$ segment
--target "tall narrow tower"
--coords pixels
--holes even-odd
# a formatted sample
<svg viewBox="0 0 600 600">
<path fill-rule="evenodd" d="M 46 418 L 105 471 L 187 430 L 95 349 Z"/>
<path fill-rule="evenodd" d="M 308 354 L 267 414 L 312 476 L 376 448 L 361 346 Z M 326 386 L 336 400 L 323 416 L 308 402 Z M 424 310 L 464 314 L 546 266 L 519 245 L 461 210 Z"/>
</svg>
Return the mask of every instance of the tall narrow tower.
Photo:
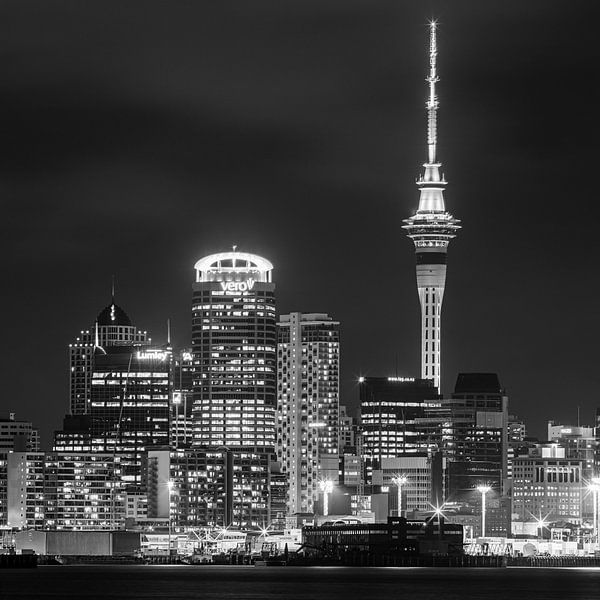
<svg viewBox="0 0 600 600">
<path fill-rule="evenodd" d="M 446 211 L 443 194 L 446 182 L 440 171 L 441 164 L 437 159 L 437 116 L 438 102 L 435 86 L 439 79 L 437 75 L 437 57 L 436 22 L 430 22 L 430 71 L 427 80 L 429 84 L 429 96 L 426 103 L 428 120 L 427 136 L 428 150 L 428 159 L 424 165 L 424 172 L 417 181 L 420 196 L 418 210 L 414 215 L 404 221 L 407 234 L 415 243 L 417 285 L 421 308 L 421 378 L 434 380 L 434 384 L 439 390 L 441 378 L 441 312 L 446 276 L 446 262 L 448 245 L 460 228 L 459 221 Z"/>
</svg>

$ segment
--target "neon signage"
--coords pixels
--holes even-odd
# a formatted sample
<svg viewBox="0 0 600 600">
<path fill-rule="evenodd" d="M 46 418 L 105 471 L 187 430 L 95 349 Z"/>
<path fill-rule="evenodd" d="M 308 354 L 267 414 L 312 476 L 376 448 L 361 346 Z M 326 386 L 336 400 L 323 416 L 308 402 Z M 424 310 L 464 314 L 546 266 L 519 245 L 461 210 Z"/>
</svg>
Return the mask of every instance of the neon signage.
<svg viewBox="0 0 600 600">
<path fill-rule="evenodd" d="M 223 291 L 228 292 L 236 292 L 241 293 L 249 291 L 253 289 L 255 283 L 255 279 L 249 278 L 247 281 L 237 282 L 232 281 L 228 282 L 221 282 L 221 287 Z"/>
</svg>

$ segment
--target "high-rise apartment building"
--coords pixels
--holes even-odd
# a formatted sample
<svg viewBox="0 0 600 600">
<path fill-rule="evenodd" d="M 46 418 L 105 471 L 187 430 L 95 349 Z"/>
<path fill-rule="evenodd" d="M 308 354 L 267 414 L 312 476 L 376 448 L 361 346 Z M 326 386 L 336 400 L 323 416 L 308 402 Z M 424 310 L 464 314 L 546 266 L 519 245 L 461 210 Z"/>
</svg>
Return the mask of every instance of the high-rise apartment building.
<svg viewBox="0 0 600 600">
<path fill-rule="evenodd" d="M 273 265 L 261 256 L 233 251 L 208 256 L 195 263 L 196 279 L 193 286 L 192 323 L 194 446 L 235 448 L 252 447 L 274 450 L 275 444 L 276 372 L 276 346 L 275 285 L 272 280 Z"/>
<path fill-rule="evenodd" d="M 76 415 L 86 414 L 89 410 L 91 395 L 93 361 L 95 348 L 99 346 L 105 349 L 111 346 L 128 346 L 150 344 L 150 339 L 145 331 L 139 331 L 132 323 L 125 311 L 115 303 L 113 297 L 110 304 L 99 313 L 94 324 L 90 329 L 81 331 L 79 336 L 69 347 L 70 414 Z"/>
<path fill-rule="evenodd" d="M 433 379 L 435 387 L 439 390 L 441 381 L 441 312 L 445 286 L 447 249 L 449 244 L 460 228 L 459 221 L 446 211 L 443 192 L 447 183 L 440 171 L 441 164 L 437 158 L 437 120 L 438 100 L 435 87 L 438 80 L 437 69 L 437 53 L 436 22 L 430 25 L 430 71 L 427 80 L 429 84 L 429 97 L 426 104 L 428 117 L 427 139 L 428 147 L 428 159 L 424 166 L 424 173 L 417 182 L 420 195 L 418 210 L 414 215 L 404 221 L 407 234 L 414 242 L 416 253 L 416 267 L 417 285 L 421 309 L 421 378 L 426 379 Z"/>
<path fill-rule="evenodd" d="M 339 459 L 339 323 L 324 313 L 295 313 L 281 316 L 278 325 L 277 453 L 288 479 L 288 514 L 313 512 L 313 502 L 317 499 L 319 480 L 338 480 Z"/>
<path fill-rule="evenodd" d="M 124 484 L 121 480 L 119 455 L 94 453 L 89 454 L 13 452 L 8 457 L 8 526 L 15 528 L 35 528 L 89 530 L 110 530 L 122 527 L 124 522 Z"/>
</svg>

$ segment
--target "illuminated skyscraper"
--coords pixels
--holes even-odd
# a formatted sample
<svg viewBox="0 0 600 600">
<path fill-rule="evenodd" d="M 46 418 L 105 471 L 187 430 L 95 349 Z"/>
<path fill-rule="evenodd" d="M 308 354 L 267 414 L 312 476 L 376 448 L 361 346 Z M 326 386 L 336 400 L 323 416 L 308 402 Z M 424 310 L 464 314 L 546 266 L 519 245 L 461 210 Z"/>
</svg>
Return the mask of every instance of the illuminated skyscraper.
<svg viewBox="0 0 600 600">
<path fill-rule="evenodd" d="M 326 314 L 305 314 L 296 312 L 288 315 L 282 315 L 278 324 L 278 397 L 277 414 L 278 420 L 277 451 L 284 470 L 288 477 L 289 489 L 287 504 L 288 514 L 314 512 L 313 502 L 317 498 L 319 480 L 337 480 L 339 467 L 339 324 Z"/>
<path fill-rule="evenodd" d="M 445 285 L 447 248 L 460 226 L 459 221 L 446 211 L 443 194 L 446 182 L 440 171 L 441 164 L 437 159 L 437 117 L 438 101 L 435 89 L 435 85 L 438 80 L 436 65 L 437 58 L 436 23 L 432 22 L 430 26 L 430 72 L 427 80 L 429 84 L 429 97 L 427 101 L 428 125 L 427 135 L 428 149 L 428 159 L 424 166 L 424 174 L 416 181 L 420 194 L 418 210 L 414 215 L 404 221 L 407 234 L 414 242 L 416 251 L 416 267 L 417 285 L 421 307 L 422 338 L 421 343 L 421 378 L 426 379 L 433 379 L 435 387 L 440 388 L 441 376 L 441 311 Z"/>
<path fill-rule="evenodd" d="M 147 347 L 111 346 L 105 349 L 98 348 L 95 355 L 92 376 L 91 404 L 89 414 L 92 451 L 119 453 L 122 458 L 122 480 L 128 483 L 141 484 L 141 466 L 144 454 L 149 448 L 169 445 L 170 424 L 171 368 L 171 353 L 167 350 Z"/>
<path fill-rule="evenodd" d="M 233 251 L 208 256 L 195 263 L 196 279 L 193 288 L 192 325 L 194 446 L 245 448 L 252 447 L 275 451 L 276 355 L 275 286 L 272 280 L 272 264 L 261 256 Z"/>
<path fill-rule="evenodd" d="M 70 389 L 70 414 L 75 415 L 87 414 L 90 408 L 91 390 L 94 350 L 98 346 L 105 348 L 112 346 L 127 346 L 149 344 L 150 340 L 146 331 L 139 331 L 132 323 L 125 311 L 114 303 L 114 293 L 110 304 L 103 309 L 97 317 L 94 326 L 90 329 L 81 331 L 75 342 L 69 345 Z"/>
</svg>

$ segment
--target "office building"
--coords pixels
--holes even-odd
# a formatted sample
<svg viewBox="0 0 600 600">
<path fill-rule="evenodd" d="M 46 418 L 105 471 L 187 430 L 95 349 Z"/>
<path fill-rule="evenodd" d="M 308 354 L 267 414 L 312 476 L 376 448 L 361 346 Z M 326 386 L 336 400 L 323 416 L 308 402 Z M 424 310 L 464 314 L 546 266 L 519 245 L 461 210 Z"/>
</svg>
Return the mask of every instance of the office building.
<svg viewBox="0 0 600 600">
<path fill-rule="evenodd" d="M 91 328 L 81 331 L 79 336 L 69 347 L 70 414 L 77 415 L 86 414 L 89 410 L 91 395 L 93 361 L 95 348 L 99 346 L 105 349 L 112 346 L 122 346 L 145 345 L 151 342 L 146 331 L 140 331 L 132 323 L 130 319 L 123 309 L 114 302 L 114 292 L 111 303 L 100 312 Z"/>
<path fill-rule="evenodd" d="M 437 54 L 436 23 L 430 25 L 430 46 L 429 50 L 430 70 L 427 80 L 429 84 L 429 96 L 426 104 L 428 119 L 427 134 L 428 158 L 424 166 L 424 172 L 417 182 L 420 195 L 418 210 L 414 215 L 404 221 L 404 228 L 409 238 L 413 240 L 416 252 L 416 270 L 417 286 L 421 308 L 421 379 L 433 379 L 435 386 L 439 392 L 441 380 L 441 311 L 445 287 L 447 254 L 448 246 L 460 228 L 459 221 L 446 211 L 443 192 L 447 183 L 440 171 L 441 166 L 437 157 L 437 121 L 438 99 L 436 94 L 437 72 Z"/>
<path fill-rule="evenodd" d="M 379 469 L 383 458 L 391 458 L 428 452 L 436 441 L 425 434 L 417 419 L 424 417 L 426 401 L 439 398 L 433 380 L 398 377 L 360 377 L 359 382 L 360 404 L 360 416 L 362 432 L 362 452 L 367 464 L 367 469 Z"/>
<path fill-rule="evenodd" d="M 508 415 L 507 437 L 508 441 L 507 458 L 507 477 L 510 483 L 512 480 L 513 475 L 512 468 L 512 463 L 515 457 L 520 455 L 526 453 L 530 443 L 527 440 L 527 435 L 525 422 L 515 415 Z"/>
<path fill-rule="evenodd" d="M 565 452 L 565 458 L 582 461 L 582 479 L 585 485 L 589 485 L 600 473 L 596 461 L 600 444 L 596 437 L 595 428 L 576 425 L 559 425 L 550 420 L 548 424 L 548 441 L 559 445 Z M 593 494 L 585 493 L 582 498 L 582 514 L 584 519 L 593 522 L 594 518 L 594 509 Z"/>
<path fill-rule="evenodd" d="M 430 511 L 435 504 L 432 495 L 432 471 L 433 455 L 420 454 L 409 456 L 402 456 L 394 458 L 382 458 L 378 469 L 374 469 L 372 475 L 372 483 L 374 487 L 374 492 L 389 493 L 389 502 L 390 516 L 402 516 L 415 511 Z M 401 515 L 398 514 L 399 491 L 401 498 Z M 399 486 L 399 477 L 402 477 L 402 482 Z"/>
<path fill-rule="evenodd" d="M 156 446 L 168 446 L 170 432 L 171 356 L 169 351 L 160 348 L 121 346 L 110 346 L 106 349 L 96 348 L 92 373 L 91 403 L 89 412 L 92 450 L 120 454 L 123 481 L 132 484 L 141 484 L 141 462 L 145 451 Z"/>
<path fill-rule="evenodd" d="M 449 461 L 449 496 L 459 496 L 464 492 L 469 493 L 479 485 L 490 485 L 498 494 L 503 494 L 507 471 L 508 443 L 508 398 L 496 374 L 486 373 L 460 373 L 457 378 L 454 392 L 451 397 L 450 402 L 452 449 L 447 448 L 447 457 Z"/>
<path fill-rule="evenodd" d="M 427 431 L 430 439 L 437 439 L 439 449 L 443 452 L 447 461 L 446 476 L 446 501 L 476 503 L 481 502 L 475 488 L 480 485 L 490 486 L 496 495 L 504 495 L 508 470 L 508 399 L 495 373 L 460 373 L 457 378 L 454 393 L 438 402 L 430 403 L 425 407 L 425 419 L 418 419 L 420 428 Z"/>
<path fill-rule="evenodd" d="M 272 280 L 273 265 L 261 256 L 233 251 L 208 256 L 195 263 L 196 279 L 193 287 L 192 324 L 194 445 L 207 447 L 252 448 L 275 449 L 276 369 L 276 346 L 275 285 Z"/>
<path fill-rule="evenodd" d="M 181 350 L 174 351 L 172 357 L 172 383 L 171 406 L 171 428 L 170 443 L 172 448 L 181 449 L 191 447 L 193 440 L 193 420 L 192 416 L 193 400 L 193 357 L 191 349 L 186 348 Z"/>
<path fill-rule="evenodd" d="M 313 512 L 320 481 L 338 481 L 339 464 L 339 324 L 326 314 L 314 313 L 292 313 L 279 317 L 278 334 L 277 454 L 288 479 L 288 514 Z"/>
<path fill-rule="evenodd" d="M 34 453 L 39 452 L 39 437 L 38 430 L 34 428 L 31 422 L 18 420 L 17 421 L 15 412 L 11 412 L 5 417 L 0 417 L 0 527 L 6 526 L 8 517 L 7 492 L 7 468 L 8 454 L 12 452 L 29 452 Z"/>
<path fill-rule="evenodd" d="M 357 423 L 355 418 L 348 414 L 347 406 L 339 404 L 339 441 L 338 446 L 341 454 L 345 448 L 352 448 L 356 446 Z"/>
<path fill-rule="evenodd" d="M 556 444 L 539 444 L 529 451 L 528 455 L 516 457 L 513 462 L 512 521 L 512 535 L 531 535 L 543 537 L 544 532 L 539 529 L 553 522 L 560 521 L 578 525 L 582 523 L 583 475 L 582 460 L 565 458 L 565 449 Z"/>
<path fill-rule="evenodd" d="M 149 448 L 168 445 L 170 441 L 170 417 L 172 400 L 171 363 L 171 353 L 168 349 L 146 346 L 111 345 L 106 348 L 96 347 L 92 359 L 90 403 L 85 415 L 66 415 L 63 422 L 63 429 L 55 432 L 53 451 L 83 454 L 96 452 L 118 454 L 121 460 L 120 471 L 124 482 L 137 487 L 141 484 L 141 465 L 144 452 Z"/>
</svg>

